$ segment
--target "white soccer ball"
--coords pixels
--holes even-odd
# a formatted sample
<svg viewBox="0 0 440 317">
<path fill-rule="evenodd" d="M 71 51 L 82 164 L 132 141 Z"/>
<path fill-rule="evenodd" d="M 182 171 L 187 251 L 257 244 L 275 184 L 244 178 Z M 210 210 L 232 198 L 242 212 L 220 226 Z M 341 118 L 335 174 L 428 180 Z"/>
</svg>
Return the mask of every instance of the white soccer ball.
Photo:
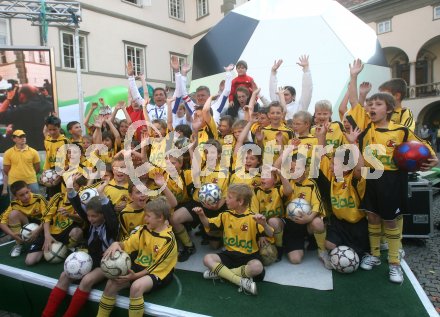
<svg viewBox="0 0 440 317">
<path fill-rule="evenodd" d="M 24 241 L 28 241 L 30 238 L 33 232 L 39 228 L 39 225 L 35 223 L 30 223 L 26 224 L 21 228 L 20 233 L 21 236 Z"/>
<path fill-rule="evenodd" d="M 87 188 L 79 192 L 79 196 L 82 203 L 85 205 L 89 202 L 91 198 L 99 196 L 99 195 L 98 191 L 94 188 Z"/>
<path fill-rule="evenodd" d="M 68 256 L 64 263 L 64 271 L 69 278 L 77 280 L 82 278 L 83 276 L 87 274 L 92 270 L 93 262 L 91 256 L 87 253 L 82 251 L 78 251 L 73 253 Z"/>
<path fill-rule="evenodd" d="M 47 262 L 52 263 L 54 264 L 63 262 L 66 258 L 68 253 L 68 250 L 66 246 L 62 243 L 57 241 L 57 242 L 52 243 L 49 251 L 48 252 L 44 252 L 44 258 L 45 258 Z"/>
<path fill-rule="evenodd" d="M 330 260 L 334 267 L 337 272 L 344 273 L 351 273 L 357 270 L 359 266 L 359 258 L 356 252 L 351 248 L 347 246 L 339 246 L 335 248 L 330 252 Z"/>
<path fill-rule="evenodd" d="M 111 256 L 106 259 L 103 258 L 101 261 L 101 268 L 105 276 L 109 279 L 113 279 L 122 276 L 127 275 L 128 271 L 131 267 L 131 261 L 130 256 L 125 252 L 121 252 L 117 251 Z"/>
<path fill-rule="evenodd" d="M 49 169 L 44 171 L 43 171 L 39 179 L 40 184 L 41 184 L 46 187 L 52 187 L 58 185 L 61 181 L 61 176 L 57 174 L 55 170 Z"/>
<path fill-rule="evenodd" d="M 213 205 L 217 203 L 221 198 L 222 195 L 221 190 L 217 185 L 212 183 L 207 183 L 209 184 L 204 184 L 200 189 L 198 195 L 199 201 L 208 205 Z"/>
<path fill-rule="evenodd" d="M 312 211 L 311 210 L 311 206 L 305 199 L 301 198 L 297 198 L 288 203 L 288 204 L 286 208 L 287 217 L 292 218 L 304 215 L 310 215 Z"/>
</svg>

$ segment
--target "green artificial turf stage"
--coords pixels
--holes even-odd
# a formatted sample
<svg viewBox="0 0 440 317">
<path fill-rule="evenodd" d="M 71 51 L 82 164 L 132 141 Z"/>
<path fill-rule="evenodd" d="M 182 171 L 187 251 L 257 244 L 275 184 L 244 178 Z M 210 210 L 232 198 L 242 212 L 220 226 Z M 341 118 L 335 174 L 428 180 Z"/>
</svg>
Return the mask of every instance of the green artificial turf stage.
<svg viewBox="0 0 440 317">
<path fill-rule="evenodd" d="M 226 282 L 204 280 L 199 272 L 175 271 L 176 279 L 167 287 L 155 293 L 144 296 L 146 302 L 192 312 L 214 316 L 323 316 L 329 317 L 352 316 L 389 316 L 398 317 L 402 316 L 415 317 L 429 316 L 408 279 L 401 285 L 392 284 L 388 280 L 388 268 L 385 255 L 382 265 L 368 272 L 360 270 L 352 274 L 344 275 L 333 271 L 334 287 L 333 291 L 320 291 L 311 289 L 279 285 L 267 282 L 258 283 L 258 296 L 249 296 L 239 293 L 236 286 Z M 42 286 L 24 282 L 0 275 L 0 309 L 18 313 L 24 316 L 40 316 L 51 289 Z M 10 258 L 8 253 L 12 245 L 0 247 L 0 263 L 6 265 L 20 269 L 24 269 L 53 278 L 57 278 L 63 269 L 62 264 L 54 265 L 43 262 L 29 269 L 24 264 L 24 255 L 14 259 Z M 80 316 L 95 316 L 98 308 L 97 302 L 89 302 Z M 115 309 L 113 316 L 128 316 L 127 309 Z M 125 291 L 120 294 L 126 297 L 129 292 Z M 104 283 L 95 288 L 102 290 Z M 68 300 L 66 300 L 63 307 L 67 307 Z"/>
</svg>

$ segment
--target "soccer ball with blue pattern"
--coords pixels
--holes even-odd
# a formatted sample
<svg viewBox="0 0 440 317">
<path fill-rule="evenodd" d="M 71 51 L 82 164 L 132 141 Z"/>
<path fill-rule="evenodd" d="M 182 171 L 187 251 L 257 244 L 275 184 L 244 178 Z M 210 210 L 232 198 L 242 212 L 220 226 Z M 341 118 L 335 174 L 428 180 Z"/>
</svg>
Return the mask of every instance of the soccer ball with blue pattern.
<svg viewBox="0 0 440 317">
<path fill-rule="evenodd" d="M 69 278 L 77 280 L 82 278 L 83 276 L 87 274 L 92 270 L 93 262 L 91 256 L 87 253 L 82 251 L 78 251 L 73 253 L 68 256 L 64 263 L 64 272 Z"/>
<path fill-rule="evenodd" d="M 56 173 L 56 171 L 52 169 L 49 169 L 42 172 L 39 179 L 40 184 L 41 184 L 46 187 L 52 187 L 58 185 L 61 181 L 61 177 L 60 175 Z"/>
<path fill-rule="evenodd" d="M 296 198 L 289 203 L 286 208 L 287 218 L 292 218 L 301 216 L 306 215 L 310 215 L 311 213 L 311 206 L 305 199 L 301 198 Z"/>
<path fill-rule="evenodd" d="M 339 246 L 330 251 L 330 260 L 335 270 L 341 273 L 351 273 L 357 270 L 359 266 L 359 258 L 356 252 L 351 248 L 347 246 Z"/>
<path fill-rule="evenodd" d="M 221 189 L 215 184 L 210 183 L 208 184 L 204 184 L 200 189 L 198 195 L 199 201 L 208 205 L 214 205 L 219 201 L 220 201 L 222 193 L 221 194 Z"/>
<path fill-rule="evenodd" d="M 426 162 L 431 156 L 429 148 L 424 144 L 420 142 L 416 141 L 412 141 L 408 142 L 404 142 L 395 148 L 393 157 L 396 164 L 399 168 L 409 172 L 420 170 L 422 164 Z"/>
</svg>

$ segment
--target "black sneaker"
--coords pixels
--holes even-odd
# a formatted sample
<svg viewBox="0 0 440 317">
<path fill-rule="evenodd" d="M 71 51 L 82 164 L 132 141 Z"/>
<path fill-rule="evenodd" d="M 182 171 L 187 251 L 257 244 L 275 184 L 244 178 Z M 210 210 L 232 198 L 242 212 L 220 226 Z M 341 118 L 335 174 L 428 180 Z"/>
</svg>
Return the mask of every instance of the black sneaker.
<svg viewBox="0 0 440 317">
<path fill-rule="evenodd" d="M 188 260 L 190 256 L 196 252 L 196 249 L 194 245 L 190 246 L 192 247 L 188 247 L 184 246 L 182 250 L 179 251 L 178 258 L 178 262 L 184 262 Z"/>
</svg>

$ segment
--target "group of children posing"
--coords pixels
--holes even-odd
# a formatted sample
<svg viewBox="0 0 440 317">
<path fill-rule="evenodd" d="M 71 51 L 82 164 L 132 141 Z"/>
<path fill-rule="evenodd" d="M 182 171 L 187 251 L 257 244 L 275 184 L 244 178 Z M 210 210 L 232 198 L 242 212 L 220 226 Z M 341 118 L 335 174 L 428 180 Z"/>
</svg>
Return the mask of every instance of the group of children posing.
<svg viewBox="0 0 440 317">
<path fill-rule="evenodd" d="M 102 112 L 91 127 L 93 137 L 83 136 L 79 122 L 69 123 L 70 140 L 60 133 L 60 120 L 53 116 L 46 120 L 46 155 L 45 169 L 54 169 L 57 163 L 56 151 L 65 144 L 76 144 L 80 150 L 80 159 L 74 157 L 75 148 L 68 150 L 61 187 L 48 188 L 49 204 L 43 196 L 31 193 L 25 182 L 17 181 L 10 188 L 15 198 L 1 219 L 0 228 L 17 242 L 10 255 L 19 256 L 24 242 L 19 234 L 20 228 L 28 222 L 40 223 L 39 229 L 33 232 L 25 262 L 29 265 L 36 264 L 54 241 L 59 241 L 72 248 L 84 245 L 93 259 L 93 270 L 82 278 L 74 294 L 65 316 L 76 316 L 86 301 L 93 285 L 105 279 L 99 261 L 119 250 L 127 252 L 134 261 L 129 274 L 107 282 L 99 307 L 98 316 L 109 316 L 115 304 L 117 291 L 130 287 L 129 316 L 142 316 L 144 309 L 143 294 L 159 289 L 172 281 L 176 261 L 185 261 L 197 250 L 189 232 L 196 227 L 200 228 L 203 243 L 222 251 L 206 255 L 203 261 L 208 269 L 202 276 L 207 279 L 225 279 L 252 294 L 257 294 L 256 281 L 263 280 L 265 271 L 259 250 L 267 244 L 276 245 L 279 261 L 284 253 L 292 264 L 301 263 L 307 245 L 316 244 L 319 256 L 327 268 L 332 269 L 327 252 L 341 245 L 352 247 L 362 259 L 360 267 L 368 271 L 380 264 L 380 244 L 383 236 L 389 245 L 388 258 L 391 282 L 403 283 L 400 259 L 402 228 L 402 214 L 405 210 L 407 175 L 396 167 L 392 159 L 394 147 L 409 140 L 423 141 L 415 136 L 411 112 L 400 105 L 407 89 L 403 81 L 394 79 L 381 85 L 380 92 L 366 98 L 370 86 L 364 83 L 358 96 L 357 77 L 364 65 L 358 59 L 350 67 L 350 82 L 346 98 L 352 106 L 347 112 L 341 104 L 342 122 L 332 122 L 332 104 L 325 100 L 316 102 L 314 117 L 304 109 L 305 97 L 296 105 L 294 88 L 278 90 L 278 100 L 261 107 L 256 106 L 260 91 L 246 73 L 247 64 L 238 62 L 239 76 L 232 81 L 227 77 L 223 91 L 213 104 L 213 96 L 197 96 L 197 92 L 206 92 L 206 87 L 197 90 L 194 102 L 182 91 L 188 67 L 176 72 L 176 81 L 183 80 L 179 93 L 161 108 L 159 95 L 154 106 L 131 90 L 133 101 L 128 108 L 122 102 L 115 108 L 126 113 L 127 121 L 121 121 L 119 129 L 115 126 L 114 114 Z M 43 316 L 54 316 L 72 281 L 62 272 L 43 312 Z M 212 206 L 199 200 L 198 192 L 202 184 L 215 183 L 221 190 L 221 199 Z M 311 214 L 289 217 L 286 213 L 286 205 L 295 198 L 305 199 L 311 206 Z M 136 129 L 131 145 L 125 136 L 129 123 L 136 117 L 148 123 Z M 100 194 L 84 205 L 79 196 L 80 191 L 92 187 Z M 431 148 L 432 158 L 421 167 L 426 170 L 438 163 L 437 157 Z M 303 56 L 298 64 L 308 73 L 308 58 Z M 128 171 L 146 165 L 148 171 L 140 175 Z M 181 118 L 184 114 L 186 124 L 173 125 L 173 119 Z M 225 106 L 231 90 L 235 98 L 229 107 Z M 98 150 L 89 149 L 90 145 L 103 143 L 104 147 Z M 239 119 L 226 114 L 233 106 Z M 166 121 L 156 116 L 165 109 Z M 316 150 L 320 145 L 327 148 L 327 153 Z M 280 64 L 279 60 L 272 69 L 274 75 Z M 246 92 L 244 102 L 240 100 L 240 92 Z M 146 189 L 159 195 L 146 195 Z M 352 149 L 340 151 L 342 145 Z M 129 64 L 128 75 L 134 75 Z M 224 69 L 230 74 L 231 65 Z"/>
</svg>

